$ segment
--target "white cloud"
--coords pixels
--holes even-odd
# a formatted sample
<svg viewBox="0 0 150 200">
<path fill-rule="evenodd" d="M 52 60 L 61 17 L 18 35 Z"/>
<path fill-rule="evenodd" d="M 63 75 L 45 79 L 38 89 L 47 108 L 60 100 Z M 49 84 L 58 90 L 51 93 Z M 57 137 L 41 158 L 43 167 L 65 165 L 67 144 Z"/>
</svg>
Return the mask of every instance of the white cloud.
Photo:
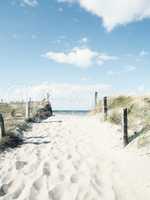
<svg viewBox="0 0 150 200">
<path fill-rule="evenodd" d="M 20 0 L 20 5 L 23 6 L 27 6 L 34 7 L 38 5 L 38 1 L 36 0 Z"/>
<path fill-rule="evenodd" d="M 132 65 L 129 65 L 125 66 L 124 72 L 129 72 L 137 70 L 136 69 L 136 67 Z"/>
<path fill-rule="evenodd" d="M 111 76 L 116 75 L 120 75 L 126 73 L 132 72 L 136 70 L 136 67 L 132 65 L 129 65 L 125 66 L 122 70 L 118 71 L 120 70 L 116 71 L 110 70 L 106 73 Z"/>
<path fill-rule="evenodd" d="M 87 68 L 93 65 L 94 64 L 98 64 L 100 65 L 107 61 L 114 60 L 118 59 L 117 58 L 117 57 L 107 55 L 107 54 L 97 52 L 92 50 L 88 48 L 74 47 L 71 51 L 66 53 L 62 52 L 51 52 L 53 51 L 48 52 L 43 56 L 47 57 L 50 60 L 52 60 L 59 63 L 66 64 L 74 65 L 79 67 L 86 68 Z"/>
<path fill-rule="evenodd" d="M 2 92 L 0 88 L 0 95 L 4 97 L 4 100 L 26 100 L 30 97 L 34 100 L 39 100 L 45 97 L 46 93 L 50 93 L 51 103 L 52 101 L 53 108 L 57 109 L 62 108 L 68 109 L 75 108 L 73 109 L 88 108 L 86 109 L 91 108 L 94 104 L 94 92 L 99 90 L 101 95 L 105 94 L 111 91 L 112 88 L 111 85 L 103 84 L 87 84 L 85 85 L 64 83 L 58 84 L 54 83 L 48 84 L 50 83 L 42 83 L 42 84 L 27 86 L 18 86 L 12 87 L 12 86 L 6 91 L 7 90 L 3 91 Z"/>
<path fill-rule="evenodd" d="M 26 86 L 12 86 L 12 85 L 7 87 L 7 89 L 1 88 L 0 89 L 0 96 L 3 98 L 4 102 L 7 101 L 22 101 L 22 100 L 26 101 L 30 97 L 34 100 L 41 100 L 46 97 L 46 93 L 50 93 L 50 98 L 52 105 L 54 109 L 89 109 L 93 108 L 94 104 L 94 92 L 97 91 L 99 92 L 99 98 L 101 98 L 105 96 L 124 95 L 146 95 L 144 94 L 150 95 L 149 90 L 145 88 L 146 87 L 142 84 L 137 86 L 131 89 L 119 90 L 114 86 L 107 84 L 85 84 L 79 85 L 81 84 L 57 83 L 41 83 L 41 84 Z"/>
<path fill-rule="evenodd" d="M 78 3 L 81 7 L 90 12 L 93 14 L 97 15 L 98 17 L 102 18 L 104 26 L 106 27 L 108 31 L 110 31 L 115 27 L 119 25 L 124 25 L 135 21 L 139 21 L 145 18 L 149 18 L 150 16 L 150 0 L 58 0 L 58 2 Z"/>
<path fill-rule="evenodd" d="M 87 43 L 88 42 L 88 38 L 87 37 L 83 37 L 80 41 L 82 43 Z"/>
<path fill-rule="evenodd" d="M 141 57 L 145 56 L 149 54 L 150 53 L 144 50 L 143 50 L 139 53 L 140 57 Z"/>
</svg>

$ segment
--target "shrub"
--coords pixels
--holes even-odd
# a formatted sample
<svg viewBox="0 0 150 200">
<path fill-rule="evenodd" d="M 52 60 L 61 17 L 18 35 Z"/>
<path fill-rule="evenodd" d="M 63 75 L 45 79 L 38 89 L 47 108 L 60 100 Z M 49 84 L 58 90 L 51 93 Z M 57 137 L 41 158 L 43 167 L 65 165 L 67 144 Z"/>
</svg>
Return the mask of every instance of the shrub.
<svg viewBox="0 0 150 200">
<path fill-rule="evenodd" d="M 121 113 L 118 112 L 120 111 L 115 111 L 117 110 L 113 111 L 112 110 L 112 114 L 111 112 L 108 119 L 111 123 L 117 124 L 121 124 Z"/>
<path fill-rule="evenodd" d="M 110 104 L 109 108 L 112 109 L 114 109 L 120 107 L 126 107 L 132 104 L 133 100 L 133 98 L 129 96 L 120 96 L 115 98 L 114 98 L 110 100 Z"/>
</svg>

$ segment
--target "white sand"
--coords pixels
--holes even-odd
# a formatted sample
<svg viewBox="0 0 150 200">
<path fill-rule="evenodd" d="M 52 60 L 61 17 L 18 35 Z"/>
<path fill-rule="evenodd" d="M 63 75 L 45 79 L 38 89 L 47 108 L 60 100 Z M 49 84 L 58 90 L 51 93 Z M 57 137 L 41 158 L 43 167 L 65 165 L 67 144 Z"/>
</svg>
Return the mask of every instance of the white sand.
<svg viewBox="0 0 150 200">
<path fill-rule="evenodd" d="M 33 130 L 25 135 L 25 144 L 21 146 L 21 147 L 1 155 L 0 158 L 0 199 L 7 200 L 17 199 L 20 200 L 150 200 L 150 158 L 148 153 L 133 150 L 132 148 L 122 149 L 121 133 L 107 124 L 100 122 L 98 116 L 94 117 L 88 116 L 84 117 L 80 116 L 62 116 L 60 115 L 50 119 L 40 124 L 36 124 L 33 126 Z M 62 123 L 58 121 L 62 119 Z"/>
</svg>

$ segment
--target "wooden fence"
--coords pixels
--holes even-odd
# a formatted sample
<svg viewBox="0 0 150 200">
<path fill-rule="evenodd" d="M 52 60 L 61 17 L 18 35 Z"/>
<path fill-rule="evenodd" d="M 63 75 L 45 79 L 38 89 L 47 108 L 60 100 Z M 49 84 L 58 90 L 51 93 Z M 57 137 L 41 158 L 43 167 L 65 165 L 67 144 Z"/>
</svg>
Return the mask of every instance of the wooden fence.
<svg viewBox="0 0 150 200">
<path fill-rule="evenodd" d="M 7 133 L 12 132 L 16 129 L 18 125 L 22 123 L 28 119 L 32 118 L 36 114 L 38 110 L 42 109 L 48 100 L 49 99 L 45 99 L 41 101 L 32 101 L 30 97 L 29 101 L 25 102 L 16 102 L 4 103 L 0 103 L 0 138 L 6 136 Z"/>
<path fill-rule="evenodd" d="M 128 128 L 128 108 L 123 108 L 122 111 L 122 121 L 121 125 L 122 127 L 122 131 L 123 145 L 126 146 L 129 144 Z M 108 118 L 108 116 L 109 112 L 108 114 L 109 109 L 108 102 L 108 97 L 105 96 L 103 99 L 102 104 L 103 110 L 102 108 L 103 112 L 103 117 L 105 122 Z M 95 109 L 98 104 L 98 92 L 95 92 Z"/>
</svg>

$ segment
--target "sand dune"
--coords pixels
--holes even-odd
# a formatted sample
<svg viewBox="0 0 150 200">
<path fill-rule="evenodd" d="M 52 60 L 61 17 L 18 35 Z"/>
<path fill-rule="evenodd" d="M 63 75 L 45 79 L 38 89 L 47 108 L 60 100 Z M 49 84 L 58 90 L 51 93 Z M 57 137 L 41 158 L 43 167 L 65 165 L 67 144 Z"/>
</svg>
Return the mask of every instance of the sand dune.
<svg viewBox="0 0 150 200">
<path fill-rule="evenodd" d="M 122 144 L 121 135 L 119 131 L 107 124 L 100 122 L 98 116 L 67 116 L 59 115 L 49 119 L 40 124 L 34 124 L 31 132 L 25 133 L 24 140 L 24 144 L 20 147 L 0 155 L 0 200 L 10 200 L 14 199 L 23 200 L 98 200 L 149 200 L 150 196 L 150 174 L 149 170 L 150 164 L 150 158 L 148 155 L 137 152 L 129 148 L 125 149 L 122 148 Z"/>
</svg>

